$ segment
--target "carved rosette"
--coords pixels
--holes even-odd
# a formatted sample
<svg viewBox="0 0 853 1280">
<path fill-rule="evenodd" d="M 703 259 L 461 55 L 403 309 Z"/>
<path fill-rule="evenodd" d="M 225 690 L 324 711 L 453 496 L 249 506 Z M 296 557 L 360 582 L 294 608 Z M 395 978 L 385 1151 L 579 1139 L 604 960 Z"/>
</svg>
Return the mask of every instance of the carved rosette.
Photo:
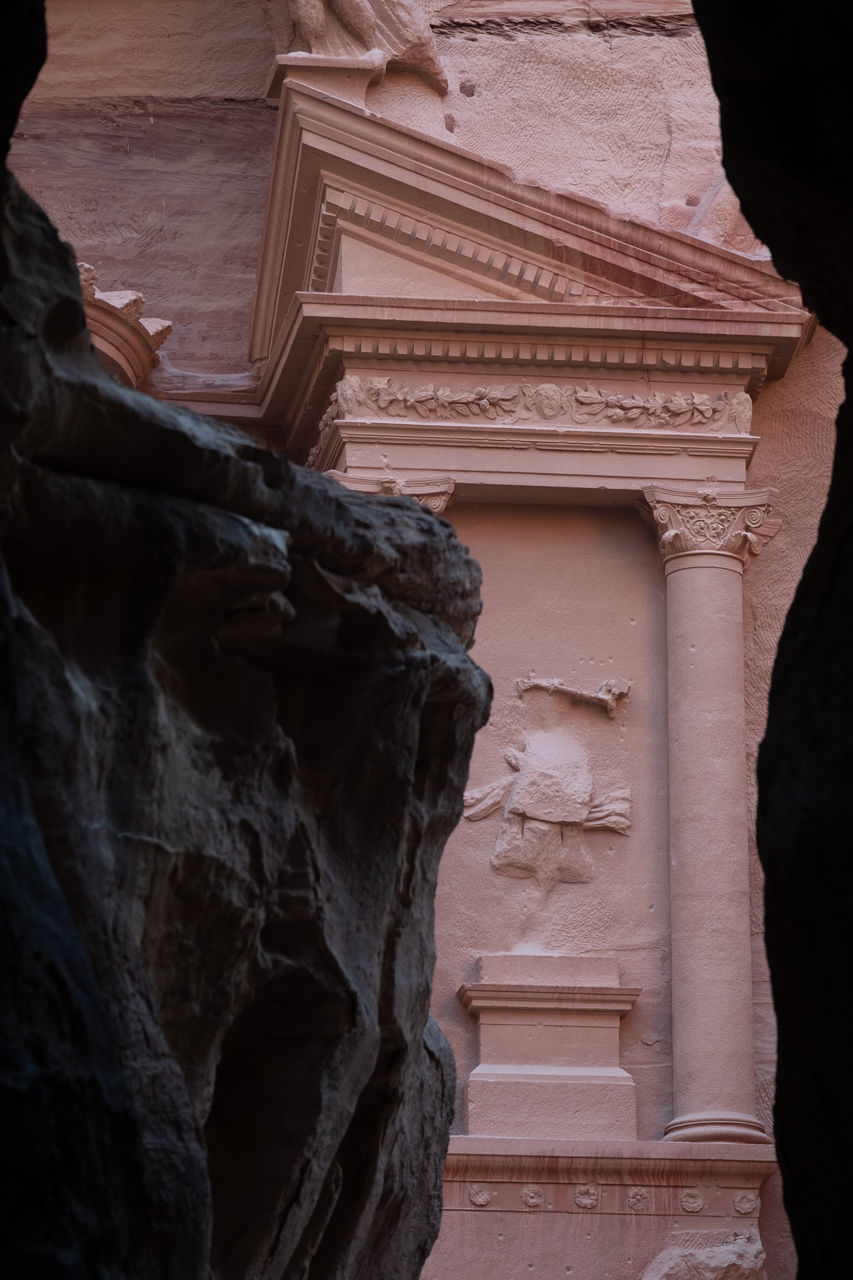
<svg viewBox="0 0 853 1280">
<path fill-rule="evenodd" d="M 695 490 L 673 490 L 655 486 L 643 490 L 656 525 L 659 547 L 665 562 L 672 557 L 689 553 L 719 553 L 736 556 L 745 568 L 780 528 L 781 522 L 770 501 L 774 491 L 768 489 L 720 494 L 712 487 Z"/>
</svg>

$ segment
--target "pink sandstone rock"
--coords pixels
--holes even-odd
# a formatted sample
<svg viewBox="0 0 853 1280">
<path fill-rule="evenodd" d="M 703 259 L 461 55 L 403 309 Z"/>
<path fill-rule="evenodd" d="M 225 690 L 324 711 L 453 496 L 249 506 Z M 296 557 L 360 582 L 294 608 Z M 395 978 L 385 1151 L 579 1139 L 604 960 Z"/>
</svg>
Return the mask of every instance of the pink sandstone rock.
<svg viewBox="0 0 853 1280">
<path fill-rule="evenodd" d="M 752 1276 L 760 1269 L 759 1217 L 769 1280 L 791 1280 L 795 1265 L 769 1143 L 776 1034 L 762 941 L 761 876 L 749 827 L 755 799 L 751 776 L 777 634 L 813 537 L 828 478 L 830 425 L 841 396 L 838 347 L 825 331 L 814 336 L 795 289 L 777 278 L 722 173 L 717 111 L 701 39 L 683 0 L 550 6 L 548 0 L 428 2 L 446 93 L 347 35 L 329 6 L 327 53 L 295 54 L 286 4 L 204 0 L 203 22 L 175 4 L 155 20 L 147 0 L 121 8 L 126 29 L 95 30 L 81 0 L 50 4 L 55 61 L 24 118 L 15 163 L 98 271 L 105 290 L 137 289 L 175 325 L 148 390 L 232 421 L 360 494 L 406 496 L 448 519 L 484 566 L 484 611 L 475 654 L 495 680 L 496 705 L 473 755 L 468 814 L 448 845 L 439 876 L 435 1014 L 453 1044 L 459 1072 L 455 1139 L 447 1165 L 444 1226 L 427 1277 L 582 1276 L 634 1280 L 650 1268 Z M 584 1074 L 607 1069 L 632 1106 L 571 1109 Z M 611 679 L 631 684 L 611 716 L 593 702 L 516 690 L 528 677 L 593 697 Z M 808 98 L 782 90 L 778 111 L 798 139 L 840 74 Z M 836 330 L 840 254 L 824 254 L 820 302 Z M 531 977 L 538 965 L 600 968 L 579 1009 L 579 979 Z M 530 1067 L 562 1073 L 550 1104 L 528 1107 Z M 488 1086 L 487 1133 L 470 1132 L 469 1084 Z M 777 127 L 746 162 L 747 182 L 785 143 Z M 772 179 L 766 236 L 788 215 Z M 820 1201 L 803 1218 L 844 1217 Z M 554 722 L 529 723 L 536 697 Z M 835 191 L 844 164 L 822 166 Z M 763 41 L 741 42 L 750 61 Z"/>
</svg>

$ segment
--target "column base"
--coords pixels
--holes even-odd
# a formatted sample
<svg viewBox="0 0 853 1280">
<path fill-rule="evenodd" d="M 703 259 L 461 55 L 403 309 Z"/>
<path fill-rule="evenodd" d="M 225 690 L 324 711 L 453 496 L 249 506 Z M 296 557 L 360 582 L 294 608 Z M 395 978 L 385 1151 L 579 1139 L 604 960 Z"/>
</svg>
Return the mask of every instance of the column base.
<svg viewBox="0 0 853 1280">
<path fill-rule="evenodd" d="M 686 1114 L 675 1118 L 665 1127 L 664 1141 L 761 1143 L 768 1144 L 772 1142 L 761 1123 L 754 1116 L 738 1113 L 726 1115 L 711 1112 Z"/>
</svg>

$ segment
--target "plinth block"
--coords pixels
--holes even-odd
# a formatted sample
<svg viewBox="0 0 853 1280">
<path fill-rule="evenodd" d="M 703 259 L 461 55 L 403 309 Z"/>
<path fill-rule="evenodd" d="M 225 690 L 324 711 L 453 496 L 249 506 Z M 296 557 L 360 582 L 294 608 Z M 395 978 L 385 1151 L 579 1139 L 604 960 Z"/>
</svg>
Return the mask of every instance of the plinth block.
<svg viewBox="0 0 853 1280">
<path fill-rule="evenodd" d="M 466 1091 L 468 1130 L 474 1134 L 538 1138 L 629 1139 L 637 1137 L 634 1079 L 619 1066 L 619 1023 L 640 995 L 639 989 L 621 987 L 617 960 L 515 953 L 480 956 L 477 982 L 465 984 L 457 994 L 468 1009 L 479 1017 L 480 1063 L 469 1078 Z"/>
</svg>

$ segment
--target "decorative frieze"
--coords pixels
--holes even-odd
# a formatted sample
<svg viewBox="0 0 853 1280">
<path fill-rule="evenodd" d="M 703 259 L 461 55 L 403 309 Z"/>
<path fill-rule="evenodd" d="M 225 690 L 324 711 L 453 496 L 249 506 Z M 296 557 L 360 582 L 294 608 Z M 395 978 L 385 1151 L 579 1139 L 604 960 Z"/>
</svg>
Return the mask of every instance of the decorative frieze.
<svg viewBox="0 0 853 1280">
<path fill-rule="evenodd" d="M 587 1210 L 594 1209 L 598 1206 L 599 1200 L 599 1196 L 597 1188 L 593 1185 L 589 1184 L 584 1184 L 577 1188 L 574 1198 L 574 1203 L 578 1208 Z"/>
<path fill-rule="evenodd" d="M 719 494 L 714 486 L 693 491 L 668 489 L 655 486 L 643 489 L 656 523 L 660 551 L 665 561 L 674 556 L 694 552 L 716 552 L 736 556 L 745 567 L 778 531 L 781 522 L 770 501 L 772 490 L 744 491 Z"/>
<path fill-rule="evenodd" d="M 545 1193 L 542 1187 L 538 1185 L 529 1185 L 522 1188 L 521 1195 L 521 1199 L 526 1208 L 533 1209 L 541 1209 L 545 1202 Z"/>
<path fill-rule="evenodd" d="M 627 429 L 725 434 L 750 434 L 752 403 L 748 393 L 726 391 L 715 398 L 700 392 L 649 393 L 623 392 L 585 385 L 560 385 L 555 382 L 486 384 L 462 387 L 429 383 L 414 385 L 389 377 L 377 377 L 366 380 L 349 375 L 338 383 L 329 408 L 320 425 L 321 432 L 330 412 L 333 418 L 367 416 L 403 419 L 523 422 L 536 421 Z"/>
</svg>

